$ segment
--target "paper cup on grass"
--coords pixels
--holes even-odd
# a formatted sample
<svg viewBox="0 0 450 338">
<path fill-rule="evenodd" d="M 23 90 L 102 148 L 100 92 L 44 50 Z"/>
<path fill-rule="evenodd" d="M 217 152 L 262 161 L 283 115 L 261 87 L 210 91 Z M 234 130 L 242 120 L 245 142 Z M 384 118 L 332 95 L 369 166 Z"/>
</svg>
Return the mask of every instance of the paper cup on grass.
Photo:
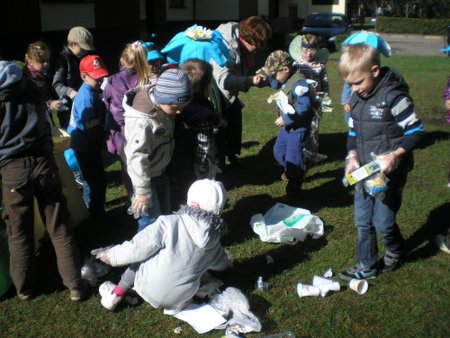
<svg viewBox="0 0 450 338">
<path fill-rule="evenodd" d="M 316 287 L 318 287 L 331 284 L 333 283 L 333 280 L 326 278 L 325 278 L 318 276 L 315 275 L 313 278 L 312 285 Z"/>
<path fill-rule="evenodd" d="M 320 292 L 319 288 L 310 285 L 306 285 L 299 283 L 297 286 L 297 292 L 299 296 L 300 297 L 313 296 L 315 297 L 319 295 L 320 293 Z"/>
<path fill-rule="evenodd" d="M 361 295 L 365 293 L 368 289 L 368 282 L 365 280 L 356 279 L 352 279 L 351 281 L 350 279 L 349 285 L 350 289 L 354 290 L 356 292 Z"/>
<path fill-rule="evenodd" d="M 317 276 L 313 276 L 313 286 L 317 287 L 320 291 L 320 296 L 325 297 L 328 292 L 331 291 L 339 291 L 340 289 L 340 284 L 330 279 L 325 278 Z"/>
</svg>

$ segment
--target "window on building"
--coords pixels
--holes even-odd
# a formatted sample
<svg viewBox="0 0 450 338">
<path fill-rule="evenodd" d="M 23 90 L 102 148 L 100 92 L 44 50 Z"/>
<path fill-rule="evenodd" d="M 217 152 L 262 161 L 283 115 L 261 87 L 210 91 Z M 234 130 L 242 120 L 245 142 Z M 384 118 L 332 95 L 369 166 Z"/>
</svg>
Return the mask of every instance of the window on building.
<svg viewBox="0 0 450 338">
<path fill-rule="evenodd" d="M 185 0 L 169 0 L 169 8 L 183 8 L 187 7 L 185 5 Z"/>
</svg>

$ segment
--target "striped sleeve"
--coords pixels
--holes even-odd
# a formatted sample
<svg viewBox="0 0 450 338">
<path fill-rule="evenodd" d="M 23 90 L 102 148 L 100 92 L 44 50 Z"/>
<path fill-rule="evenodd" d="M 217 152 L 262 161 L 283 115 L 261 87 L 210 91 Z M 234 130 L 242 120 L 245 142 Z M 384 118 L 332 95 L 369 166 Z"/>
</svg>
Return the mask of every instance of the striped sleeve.
<svg viewBox="0 0 450 338">
<path fill-rule="evenodd" d="M 404 95 L 399 95 L 394 101 L 391 107 L 391 112 L 397 123 L 404 131 L 404 137 L 401 143 L 400 147 L 404 148 L 406 151 L 410 151 L 415 148 L 421 137 L 424 131 L 424 127 L 422 121 L 418 117 L 415 112 L 413 103 L 409 97 Z"/>
<path fill-rule="evenodd" d="M 402 142 L 399 146 L 408 151 L 410 151 L 415 148 L 417 144 L 420 140 L 423 134 L 424 130 L 423 123 L 419 118 L 414 110 L 414 105 L 409 97 L 404 95 L 401 95 L 396 98 L 392 104 L 391 108 L 391 112 L 394 117 L 396 122 L 403 130 L 404 137 Z"/>
</svg>

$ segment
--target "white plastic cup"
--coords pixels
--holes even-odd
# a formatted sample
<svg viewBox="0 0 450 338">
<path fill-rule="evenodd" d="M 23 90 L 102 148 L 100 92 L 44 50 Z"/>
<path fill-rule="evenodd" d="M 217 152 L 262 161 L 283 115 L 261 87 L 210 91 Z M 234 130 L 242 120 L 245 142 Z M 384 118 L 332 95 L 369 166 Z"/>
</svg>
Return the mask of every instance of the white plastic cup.
<svg viewBox="0 0 450 338">
<path fill-rule="evenodd" d="M 318 276 L 314 276 L 313 279 L 313 286 L 318 287 L 320 291 L 320 296 L 325 297 L 328 292 L 331 291 L 338 291 L 340 290 L 340 286 L 339 282 L 336 282 L 330 279 L 325 278 Z"/>
<path fill-rule="evenodd" d="M 368 288 L 368 283 L 366 280 L 356 279 L 351 279 L 349 283 L 349 287 L 356 292 L 361 295 L 367 292 Z"/>
<path fill-rule="evenodd" d="M 326 285 L 333 283 L 333 280 L 326 278 L 315 275 L 313 278 L 312 285 L 318 287 Z"/>
<path fill-rule="evenodd" d="M 297 286 L 297 293 L 299 296 L 300 297 L 313 296 L 315 297 L 319 295 L 320 293 L 320 289 L 317 287 L 309 285 L 307 285 L 299 283 Z"/>
</svg>

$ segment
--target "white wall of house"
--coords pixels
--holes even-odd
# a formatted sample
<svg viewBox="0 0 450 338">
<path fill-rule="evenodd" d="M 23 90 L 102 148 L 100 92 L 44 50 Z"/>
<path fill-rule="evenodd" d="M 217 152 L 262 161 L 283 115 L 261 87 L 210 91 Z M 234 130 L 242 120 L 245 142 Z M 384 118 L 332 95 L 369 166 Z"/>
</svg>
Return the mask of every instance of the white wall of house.
<svg viewBox="0 0 450 338">
<path fill-rule="evenodd" d="M 94 2 L 82 3 L 84 2 L 65 2 L 62 4 L 41 2 L 41 14 L 40 12 L 41 19 L 42 31 L 68 30 L 72 27 L 77 26 L 83 26 L 87 28 L 95 28 L 95 6 Z"/>
<path fill-rule="evenodd" d="M 297 5 L 297 17 L 301 19 L 305 19 L 308 15 L 314 12 L 332 12 L 345 13 L 346 7 L 346 0 L 334 0 L 332 5 L 313 5 L 311 0 L 279 0 L 279 17 L 289 17 L 289 5 Z"/>
</svg>

